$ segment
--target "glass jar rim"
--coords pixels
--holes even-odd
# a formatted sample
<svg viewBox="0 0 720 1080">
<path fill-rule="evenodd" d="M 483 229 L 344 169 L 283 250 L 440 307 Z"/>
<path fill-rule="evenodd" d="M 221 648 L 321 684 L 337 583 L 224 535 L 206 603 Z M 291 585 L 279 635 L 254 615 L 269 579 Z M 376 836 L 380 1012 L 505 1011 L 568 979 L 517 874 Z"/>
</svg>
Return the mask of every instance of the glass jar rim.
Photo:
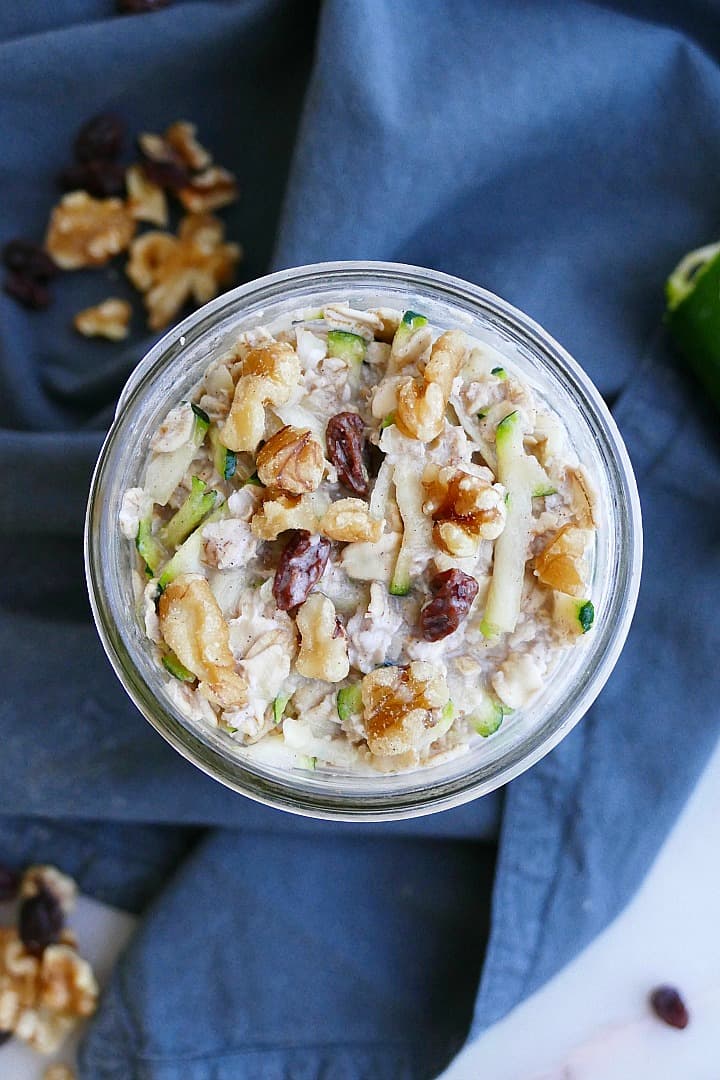
<svg viewBox="0 0 720 1080">
<path fill-rule="evenodd" d="M 85 565 L 91 607 L 103 648 L 124 688 L 137 708 L 164 738 L 189 761 L 226 786 L 259 802 L 306 816 L 361 821 L 393 819 L 423 815 L 456 806 L 493 791 L 518 776 L 551 751 L 580 720 L 606 683 L 621 651 L 630 626 L 638 594 L 642 557 L 642 530 L 639 497 L 629 457 L 614 420 L 588 375 L 560 344 L 529 316 L 482 287 L 434 270 L 399 263 L 346 261 L 313 264 L 277 271 L 221 295 L 191 315 L 161 338 L 134 369 L 120 395 L 115 419 L 103 444 L 91 483 L 85 530 Z M 485 311 L 520 334 L 524 344 L 546 357 L 557 378 L 579 395 L 596 440 L 602 441 L 611 472 L 609 479 L 620 529 L 617 589 L 613 597 L 613 610 L 592 653 L 593 661 L 579 691 L 557 721 L 540 739 L 529 738 L 525 753 L 514 752 L 489 776 L 483 776 L 481 767 L 429 786 L 427 768 L 403 775 L 416 778 L 400 796 L 337 793 L 317 784 L 302 790 L 217 749 L 170 714 L 140 674 L 128 644 L 112 614 L 102 558 L 104 529 L 117 526 L 103 517 L 103 497 L 108 466 L 132 424 L 132 418 L 149 385 L 180 358 L 188 343 L 210 335 L 223 313 L 242 313 L 251 303 L 278 302 L 286 291 L 349 289 L 362 279 L 380 293 L 391 286 L 411 292 L 415 288 L 437 294 L 438 301 L 451 304 L 461 301 L 480 318 Z"/>
</svg>

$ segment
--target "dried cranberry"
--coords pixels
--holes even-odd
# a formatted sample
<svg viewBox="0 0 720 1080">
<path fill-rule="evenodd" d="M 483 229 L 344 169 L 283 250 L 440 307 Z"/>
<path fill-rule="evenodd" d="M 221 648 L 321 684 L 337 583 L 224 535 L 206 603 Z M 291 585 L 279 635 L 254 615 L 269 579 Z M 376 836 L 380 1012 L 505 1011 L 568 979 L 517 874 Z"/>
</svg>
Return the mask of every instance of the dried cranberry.
<svg viewBox="0 0 720 1080">
<path fill-rule="evenodd" d="M 279 609 L 287 611 L 304 602 L 310 591 L 323 574 L 328 561 L 331 545 L 327 538 L 312 534 L 305 530 L 294 530 L 280 557 L 273 583 L 273 595 Z"/>
<path fill-rule="evenodd" d="M 368 473 L 364 461 L 364 425 L 360 415 L 352 412 L 342 412 L 332 417 L 327 424 L 326 439 L 329 458 L 336 468 L 339 480 L 357 496 L 367 496 L 369 485 Z"/>
<path fill-rule="evenodd" d="M 458 569 L 451 569 L 435 575 L 430 584 L 434 597 L 420 612 L 420 636 L 427 641 L 437 641 L 443 639 L 458 628 L 461 622 L 467 615 L 478 592 L 478 583 L 473 577 Z"/>
<path fill-rule="evenodd" d="M 116 0 L 116 8 L 119 14 L 137 14 L 148 13 L 162 8 L 167 6 L 172 0 Z"/>
<path fill-rule="evenodd" d="M 684 1029 L 689 1023 L 689 1014 L 687 1008 L 677 989 L 666 984 L 655 989 L 650 996 L 650 1004 L 657 1017 L 667 1024 L 679 1029 Z"/>
<path fill-rule="evenodd" d="M 63 910 L 58 900 L 49 890 L 41 889 L 36 895 L 23 901 L 19 913 L 19 933 L 27 951 L 35 955 L 41 955 L 46 947 L 58 941 L 63 925 Z"/>
<path fill-rule="evenodd" d="M 104 113 L 96 116 L 87 121 L 79 130 L 74 141 L 74 150 L 77 161 L 83 163 L 95 162 L 100 160 L 111 161 L 115 160 L 121 153 L 125 136 L 125 122 L 118 116 L 111 113 Z"/>
<path fill-rule="evenodd" d="M 57 177 L 57 185 L 64 191 L 83 190 L 96 197 L 101 198 L 123 195 L 125 190 L 125 170 L 123 166 L 115 162 L 100 159 L 93 161 L 70 165 L 59 173 Z"/>
<path fill-rule="evenodd" d="M 8 1041 L 13 1037 L 13 1031 L 4 1031 L 0 1030 L 0 1046 L 1 1046 Z"/>
<path fill-rule="evenodd" d="M 15 239 L 10 241 L 4 246 L 2 255 L 5 266 L 10 270 L 37 281 L 46 281 L 53 277 L 58 272 L 58 268 L 48 253 L 38 245 L 22 239 Z"/>
<path fill-rule="evenodd" d="M 0 902 L 14 899 L 17 894 L 19 886 L 19 877 L 14 871 L 7 867 L 0 865 Z"/>
<path fill-rule="evenodd" d="M 3 288 L 6 293 L 25 307 L 35 310 L 40 310 L 49 306 L 51 299 L 48 287 L 44 284 L 18 273 L 10 273 L 5 280 Z"/>
<path fill-rule="evenodd" d="M 147 179 L 164 189 L 175 192 L 189 185 L 191 178 L 184 166 L 173 161 L 155 161 L 148 159 L 143 162 L 143 170 Z"/>
</svg>

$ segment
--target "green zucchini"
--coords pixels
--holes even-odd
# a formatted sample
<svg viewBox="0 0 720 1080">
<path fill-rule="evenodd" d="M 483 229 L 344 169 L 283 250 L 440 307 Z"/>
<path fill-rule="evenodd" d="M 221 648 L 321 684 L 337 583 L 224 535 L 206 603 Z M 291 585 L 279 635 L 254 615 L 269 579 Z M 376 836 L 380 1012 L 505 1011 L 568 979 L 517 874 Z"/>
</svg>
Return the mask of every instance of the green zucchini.
<svg viewBox="0 0 720 1080">
<path fill-rule="evenodd" d="M 170 549 L 177 548 L 213 509 L 219 494 L 213 490 L 208 491 L 206 483 L 194 475 L 191 480 L 191 491 L 181 506 L 160 532 L 160 538 L 165 547 Z"/>
<path fill-rule="evenodd" d="M 175 678 L 182 682 L 190 683 L 196 681 L 196 676 L 186 668 L 172 651 L 169 651 L 162 656 L 162 663 L 166 670 Z"/>
<path fill-rule="evenodd" d="M 359 684 L 353 684 L 353 685 L 341 688 L 337 694 L 337 709 L 338 715 L 341 721 L 347 721 L 353 714 L 358 714 L 362 712 L 362 692 Z"/>
<path fill-rule="evenodd" d="M 688 365 L 703 384 L 716 406 L 720 409 L 720 244 L 713 244 L 687 254 L 670 276 L 666 284 L 667 311 L 665 321 L 674 343 Z"/>
<path fill-rule="evenodd" d="M 285 709 L 291 697 L 284 695 L 278 695 L 273 702 L 273 721 L 275 725 L 279 724 L 282 720 Z"/>
<path fill-rule="evenodd" d="M 593 603 L 587 599 L 578 599 L 554 590 L 553 597 L 553 619 L 573 635 L 579 636 L 588 632 L 593 626 L 595 615 Z"/>
<path fill-rule="evenodd" d="M 206 413 L 196 405 L 191 405 L 194 416 L 194 423 L 189 440 L 175 450 L 168 453 L 158 453 L 151 460 L 146 473 L 144 487 L 146 493 L 153 503 L 165 506 L 185 476 L 210 426 L 210 422 Z"/>
<path fill-rule="evenodd" d="M 152 521 L 150 517 L 140 521 L 136 541 L 136 547 L 146 566 L 146 571 L 149 576 L 154 576 L 167 557 L 167 552 L 157 536 L 152 533 Z"/>
<path fill-rule="evenodd" d="M 202 528 L 196 528 L 181 545 L 162 569 L 159 579 L 160 588 L 164 589 L 179 575 L 189 573 L 203 573 L 207 570 L 202 561 L 203 543 Z M 229 513 L 225 502 L 205 519 L 203 525 L 226 518 Z"/>
<path fill-rule="evenodd" d="M 428 324 L 428 320 L 425 316 L 409 310 L 404 312 L 393 339 L 393 345 L 401 345 L 416 332 L 415 331 Z"/>
<path fill-rule="evenodd" d="M 496 430 L 497 475 L 510 497 L 506 499 L 507 514 L 505 528 L 495 542 L 493 572 L 484 616 L 480 629 L 485 637 L 490 638 L 514 630 L 520 610 L 532 515 L 532 484 L 528 474 L 527 457 L 523 445 L 524 433 L 523 414 L 516 410 L 501 421 Z"/>
<path fill-rule="evenodd" d="M 332 330 L 327 333 L 328 357 L 343 359 L 351 369 L 359 369 L 365 358 L 368 343 L 364 337 L 347 331 L 337 330 Z"/>
<path fill-rule="evenodd" d="M 504 367 L 500 366 L 497 366 L 491 369 L 491 374 L 500 380 L 504 382 L 507 378 L 507 373 Z"/>
<path fill-rule="evenodd" d="M 512 711 L 504 706 L 494 697 L 485 691 L 479 690 L 477 696 L 477 704 L 472 713 L 468 718 L 476 733 L 484 737 L 488 737 L 496 732 L 500 727 L 505 716 Z"/>
<path fill-rule="evenodd" d="M 220 439 L 219 430 L 216 426 L 211 426 L 209 436 L 213 454 L 213 462 L 216 470 L 221 478 L 226 481 L 230 480 L 235 474 L 237 466 L 237 454 L 223 445 Z"/>
</svg>

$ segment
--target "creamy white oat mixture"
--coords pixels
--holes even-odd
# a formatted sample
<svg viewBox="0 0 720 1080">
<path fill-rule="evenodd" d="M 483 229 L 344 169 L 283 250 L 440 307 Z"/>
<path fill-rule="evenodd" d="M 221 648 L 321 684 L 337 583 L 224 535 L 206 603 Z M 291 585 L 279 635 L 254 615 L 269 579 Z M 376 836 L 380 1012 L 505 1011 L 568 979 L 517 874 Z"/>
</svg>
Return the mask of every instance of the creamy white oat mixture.
<svg viewBox="0 0 720 1080">
<path fill-rule="evenodd" d="M 275 750 L 301 767 L 329 766 L 351 771 L 399 771 L 436 762 L 497 731 L 506 716 L 522 708 L 542 689 L 560 655 L 593 625 L 589 580 L 596 516 L 592 487 L 557 416 L 517 376 L 498 352 L 459 329 L 438 330 L 420 314 L 383 308 L 365 311 L 337 302 L 315 311 L 302 311 L 240 335 L 231 352 L 212 363 L 188 400 L 175 403 L 152 439 L 144 486 L 125 492 L 118 526 L 138 549 L 138 611 L 177 708 L 196 722 L 219 727 L 250 752 L 271 759 Z"/>
</svg>

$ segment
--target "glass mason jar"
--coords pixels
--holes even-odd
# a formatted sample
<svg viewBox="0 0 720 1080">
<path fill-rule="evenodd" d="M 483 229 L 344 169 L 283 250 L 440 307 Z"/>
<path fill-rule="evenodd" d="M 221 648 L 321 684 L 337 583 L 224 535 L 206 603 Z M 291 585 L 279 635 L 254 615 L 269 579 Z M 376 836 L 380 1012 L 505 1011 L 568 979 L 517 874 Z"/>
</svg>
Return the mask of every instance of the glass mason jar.
<svg viewBox="0 0 720 1080">
<path fill-rule="evenodd" d="M 402 818 L 440 811 L 486 794 L 519 775 L 551 750 L 580 720 L 607 681 L 626 638 L 638 594 L 642 544 L 640 507 L 632 469 L 619 432 L 598 391 L 578 364 L 541 327 L 509 304 L 478 286 L 431 270 L 397 264 L 337 262 L 288 269 L 248 283 L 212 301 L 165 335 L 140 363 L 126 384 L 94 474 L 88 505 L 85 542 L 86 571 L 93 614 L 102 643 L 120 681 L 139 710 L 172 746 L 206 773 L 238 792 L 272 806 L 315 817 L 367 820 Z M 489 739 L 477 738 L 466 752 L 433 766 L 399 774 L 355 775 L 328 768 L 276 767 L 254 760 L 222 730 L 196 724 L 180 713 L 166 692 L 166 674 L 156 665 L 138 617 L 133 585 L 134 547 L 118 530 L 118 515 L 123 492 L 142 483 L 150 437 L 172 404 L 186 396 L 212 359 L 226 350 L 238 333 L 298 308 L 315 308 L 342 299 L 357 307 L 387 306 L 420 311 L 441 328 L 460 326 L 502 351 L 563 420 L 579 459 L 595 480 L 600 514 L 590 592 L 596 609 L 596 626 L 562 657 L 541 693 Z"/>
</svg>

